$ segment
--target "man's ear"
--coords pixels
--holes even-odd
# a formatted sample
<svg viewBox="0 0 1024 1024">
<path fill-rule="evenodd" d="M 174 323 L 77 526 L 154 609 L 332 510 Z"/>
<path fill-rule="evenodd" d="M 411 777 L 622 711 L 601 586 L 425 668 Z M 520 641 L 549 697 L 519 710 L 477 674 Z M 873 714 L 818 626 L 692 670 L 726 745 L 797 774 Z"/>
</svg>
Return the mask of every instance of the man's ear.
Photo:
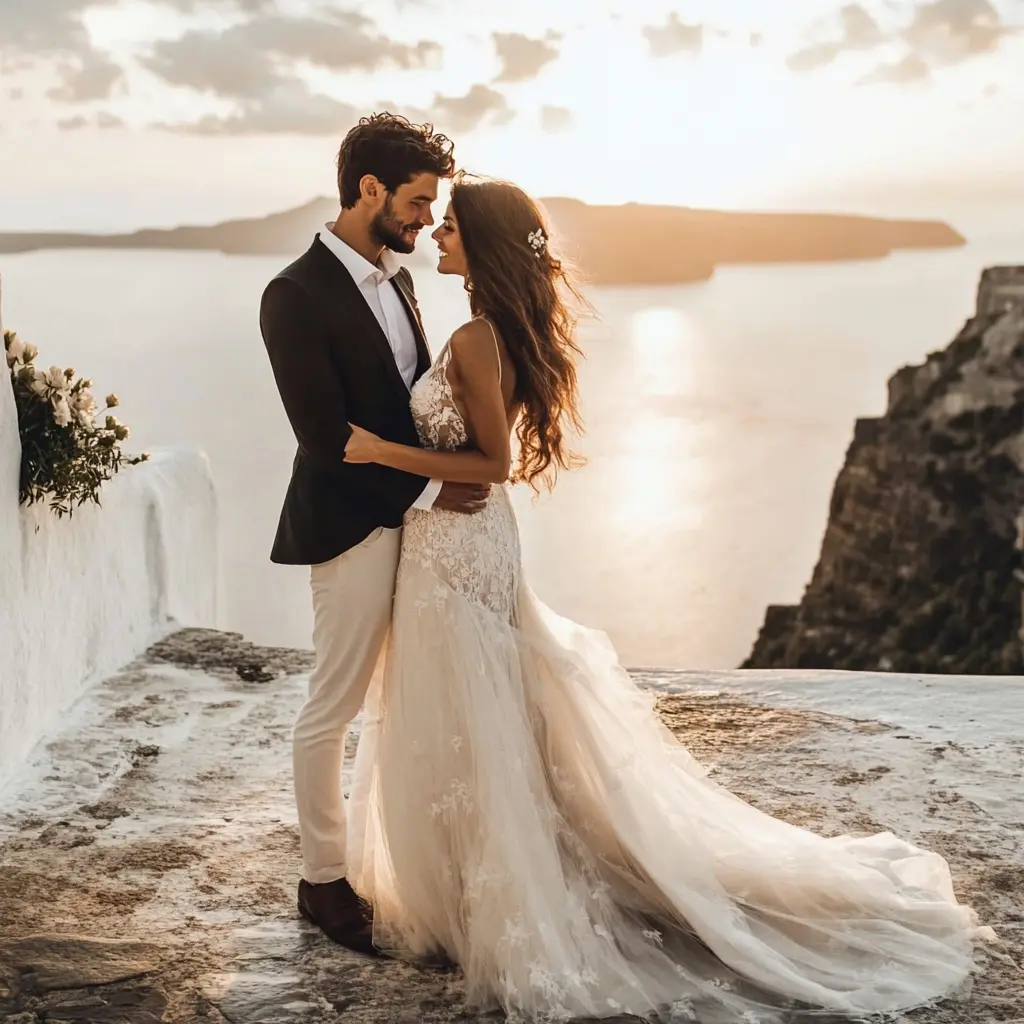
<svg viewBox="0 0 1024 1024">
<path fill-rule="evenodd" d="M 359 183 L 360 193 L 361 197 L 371 202 L 377 202 L 384 194 L 385 188 L 382 182 L 374 175 L 370 174 L 366 174 L 360 179 Z"/>
</svg>

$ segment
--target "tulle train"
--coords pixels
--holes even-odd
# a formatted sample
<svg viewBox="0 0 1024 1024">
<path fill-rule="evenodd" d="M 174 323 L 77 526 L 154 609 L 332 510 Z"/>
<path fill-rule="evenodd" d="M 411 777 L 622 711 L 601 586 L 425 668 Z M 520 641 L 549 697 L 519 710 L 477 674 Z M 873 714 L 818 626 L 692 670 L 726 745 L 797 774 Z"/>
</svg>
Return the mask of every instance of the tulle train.
<svg viewBox="0 0 1024 1024">
<path fill-rule="evenodd" d="M 400 581 L 383 686 L 370 696 L 349 805 L 349 878 L 375 907 L 375 937 L 380 948 L 411 959 L 446 956 L 462 966 L 471 1003 L 504 1009 L 514 1020 L 553 1021 L 631 1014 L 657 1021 L 768 1022 L 824 1012 L 849 1018 L 921 1005 L 956 990 L 972 970 L 973 911 L 956 902 L 946 862 L 890 834 L 824 838 L 762 813 L 715 783 L 659 721 L 650 696 L 623 671 L 607 638 L 556 615 L 522 585 L 514 625 L 454 590 L 422 565 L 405 563 Z"/>
</svg>

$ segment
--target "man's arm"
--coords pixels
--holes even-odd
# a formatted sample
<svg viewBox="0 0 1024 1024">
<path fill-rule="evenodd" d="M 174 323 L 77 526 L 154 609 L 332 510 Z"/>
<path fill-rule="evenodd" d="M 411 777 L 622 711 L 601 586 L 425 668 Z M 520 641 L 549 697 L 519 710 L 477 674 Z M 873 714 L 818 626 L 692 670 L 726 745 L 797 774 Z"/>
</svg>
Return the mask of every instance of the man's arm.
<svg viewBox="0 0 1024 1024">
<path fill-rule="evenodd" d="M 276 278 L 265 289 L 260 314 L 260 326 L 282 401 L 301 450 L 310 461 L 342 479 L 353 492 L 394 514 L 402 515 L 429 485 L 427 477 L 373 465 L 355 466 L 344 462 L 344 450 L 350 436 L 344 391 L 330 358 L 328 333 L 309 298 L 299 284 L 287 278 Z"/>
<path fill-rule="evenodd" d="M 456 451 L 424 450 L 379 438 L 358 425 L 351 435 L 345 451 L 345 459 L 353 464 L 374 463 L 450 481 L 483 486 L 506 482 L 511 466 L 510 430 L 501 381 L 501 357 L 489 328 L 480 321 L 472 321 L 456 330 L 451 339 L 452 359 L 448 369 L 456 366 L 466 407 L 465 419 L 475 445 L 473 449 Z"/>
</svg>

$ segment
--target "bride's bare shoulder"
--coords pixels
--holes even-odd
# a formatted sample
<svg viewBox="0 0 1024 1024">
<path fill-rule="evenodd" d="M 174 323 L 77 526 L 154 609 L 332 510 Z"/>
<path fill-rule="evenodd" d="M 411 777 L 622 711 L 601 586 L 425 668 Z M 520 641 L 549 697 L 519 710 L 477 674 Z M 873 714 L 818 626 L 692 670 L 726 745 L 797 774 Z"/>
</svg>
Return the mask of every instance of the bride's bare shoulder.
<svg viewBox="0 0 1024 1024">
<path fill-rule="evenodd" d="M 478 346 L 485 343 L 493 348 L 497 338 L 496 333 L 488 320 L 481 317 L 475 317 L 457 328 L 451 337 L 451 343 L 453 350 L 466 349 L 472 346 Z"/>
<path fill-rule="evenodd" d="M 502 357 L 500 340 L 488 321 L 483 318 L 474 318 L 460 326 L 452 335 L 449 343 L 452 355 L 459 369 L 467 369 L 471 367 L 478 371 L 490 368 L 500 370 Z"/>
</svg>

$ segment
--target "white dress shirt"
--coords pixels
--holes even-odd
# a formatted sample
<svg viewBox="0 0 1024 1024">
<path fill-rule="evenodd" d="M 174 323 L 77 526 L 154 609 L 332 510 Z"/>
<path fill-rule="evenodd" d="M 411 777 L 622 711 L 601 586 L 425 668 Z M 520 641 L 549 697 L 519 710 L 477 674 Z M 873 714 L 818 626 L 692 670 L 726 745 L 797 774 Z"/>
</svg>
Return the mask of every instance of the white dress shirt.
<svg viewBox="0 0 1024 1024">
<path fill-rule="evenodd" d="M 401 265 L 393 253 L 385 248 L 381 254 L 379 265 L 372 264 L 333 233 L 333 224 L 328 224 L 318 234 L 319 239 L 338 259 L 350 274 L 376 318 L 389 342 L 398 368 L 406 387 L 411 389 L 418 362 L 418 356 L 414 331 L 403 303 L 392 280 Z M 443 483 L 439 480 L 431 480 L 414 504 L 414 508 L 431 509 Z"/>
</svg>

